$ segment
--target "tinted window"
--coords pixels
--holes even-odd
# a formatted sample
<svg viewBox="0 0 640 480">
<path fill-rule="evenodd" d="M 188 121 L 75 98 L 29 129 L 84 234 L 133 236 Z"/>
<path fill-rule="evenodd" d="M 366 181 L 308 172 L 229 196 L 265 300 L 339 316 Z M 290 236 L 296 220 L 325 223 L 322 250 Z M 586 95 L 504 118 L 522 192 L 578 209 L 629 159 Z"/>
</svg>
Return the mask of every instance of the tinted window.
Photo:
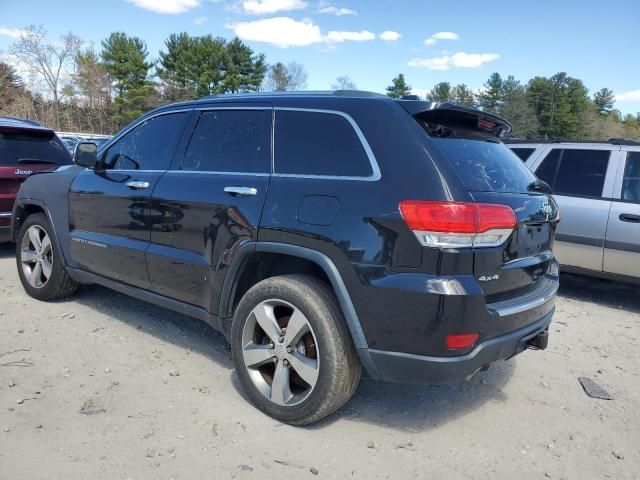
<svg viewBox="0 0 640 480">
<path fill-rule="evenodd" d="M 602 194 L 610 152 L 605 150 L 578 150 L 564 149 L 562 155 L 558 171 L 553 189 L 555 193 L 560 194 L 597 197 L 603 196 Z"/>
<path fill-rule="evenodd" d="M 561 149 L 552 149 L 547 155 L 541 164 L 536 171 L 536 176 L 547 183 L 553 188 L 558 167 L 560 158 L 562 151 Z"/>
<path fill-rule="evenodd" d="M 0 165 L 16 165 L 32 163 L 49 163 L 57 165 L 67 165 L 72 163 L 70 155 L 68 151 L 57 137 L 51 132 L 33 132 L 4 130 L 0 132 Z"/>
<path fill-rule="evenodd" d="M 182 166 L 183 170 L 226 172 L 264 173 L 270 171 L 270 114 L 266 111 L 256 111 L 221 110 L 203 113 L 199 119 L 190 141 Z"/>
<path fill-rule="evenodd" d="M 433 142 L 453 165 L 464 184 L 470 191 L 479 191 L 512 192 L 516 193 L 527 192 L 527 188 L 536 178 L 512 151 L 503 144 L 495 141 L 483 140 L 474 140 L 462 138 L 432 138 Z"/>
<path fill-rule="evenodd" d="M 627 156 L 625 171 L 623 180 L 622 197 L 624 200 L 628 200 L 636 202 L 640 202 L 640 152 L 629 152 Z"/>
<path fill-rule="evenodd" d="M 346 118 L 336 114 L 296 111 L 277 111 L 275 130 L 275 173 L 287 174 L 341 176 L 368 177 L 372 175 L 372 168 L 365 150 L 353 127 Z"/>
<path fill-rule="evenodd" d="M 182 132 L 186 113 L 176 113 L 157 116 L 144 122 L 126 134 L 108 149 L 104 157 L 105 168 L 112 169 L 137 170 L 166 170 L 169 166 L 179 136 Z"/>
<path fill-rule="evenodd" d="M 535 150 L 535 148 L 515 148 L 513 147 L 509 149 L 511 149 L 523 162 L 527 160 Z"/>
</svg>

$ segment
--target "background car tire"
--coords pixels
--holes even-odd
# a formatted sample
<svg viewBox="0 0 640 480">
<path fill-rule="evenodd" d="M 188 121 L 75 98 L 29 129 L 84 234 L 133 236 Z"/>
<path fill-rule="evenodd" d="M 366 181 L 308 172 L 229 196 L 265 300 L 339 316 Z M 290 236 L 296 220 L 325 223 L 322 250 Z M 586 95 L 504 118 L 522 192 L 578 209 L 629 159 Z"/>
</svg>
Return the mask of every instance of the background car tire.
<svg viewBox="0 0 640 480">
<path fill-rule="evenodd" d="M 16 240 L 16 259 L 19 276 L 23 287 L 31 297 L 44 301 L 49 301 L 63 298 L 72 295 L 79 285 L 67 273 L 58 244 L 52 229 L 46 217 L 42 212 L 28 216 L 21 227 Z M 41 238 L 48 238 L 49 250 L 45 247 L 38 258 L 48 257 L 48 264 L 47 271 L 51 271 L 47 279 L 39 286 L 30 281 L 30 276 L 25 270 L 33 269 L 32 264 L 28 262 L 25 269 L 25 263 L 34 256 L 30 248 L 34 246 L 29 236 L 30 232 L 39 231 Z"/>
<path fill-rule="evenodd" d="M 242 297 L 234 316 L 231 332 L 231 343 L 236 371 L 249 398 L 260 410 L 282 422 L 294 425 L 304 425 L 314 423 L 333 413 L 351 398 L 357 387 L 361 373 L 361 364 L 336 300 L 330 288 L 322 281 L 306 275 L 288 275 L 269 278 L 256 284 Z M 283 405 L 275 403 L 267 395 L 259 376 L 256 383 L 256 372 L 247 366 L 243 350 L 248 343 L 242 341 L 252 320 L 256 324 L 254 313 L 256 308 L 271 302 L 282 302 L 286 312 L 286 305 L 291 305 L 301 313 L 307 321 L 317 344 L 306 349 L 306 356 L 313 349 L 318 361 L 317 381 L 304 399 L 293 405 Z M 290 367 L 293 382 L 297 372 L 292 361 Z M 268 372 L 262 376 L 269 380 Z M 286 365 L 286 360 L 277 360 Z M 265 363 L 263 368 L 268 369 L 269 365 Z M 278 374 L 274 370 L 273 379 Z M 285 321 L 292 322 L 293 314 L 290 319 Z M 293 354 L 300 354 L 296 349 Z M 299 396 L 305 396 L 303 391 Z"/>
</svg>

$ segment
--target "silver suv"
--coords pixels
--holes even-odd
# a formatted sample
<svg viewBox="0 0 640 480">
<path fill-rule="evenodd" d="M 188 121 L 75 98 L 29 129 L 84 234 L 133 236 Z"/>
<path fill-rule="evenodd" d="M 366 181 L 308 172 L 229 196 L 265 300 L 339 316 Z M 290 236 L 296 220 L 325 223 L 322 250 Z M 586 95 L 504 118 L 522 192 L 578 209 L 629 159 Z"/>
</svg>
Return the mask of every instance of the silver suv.
<svg viewBox="0 0 640 480">
<path fill-rule="evenodd" d="M 560 207 L 562 220 L 557 231 L 554 253 L 563 266 L 565 271 L 640 283 L 640 143 L 613 139 L 608 142 L 578 143 L 574 142 L 530 143 L 507 141 L 507 146 L 514 151 L 537 176 L 549 184 Z"/>
</svg>

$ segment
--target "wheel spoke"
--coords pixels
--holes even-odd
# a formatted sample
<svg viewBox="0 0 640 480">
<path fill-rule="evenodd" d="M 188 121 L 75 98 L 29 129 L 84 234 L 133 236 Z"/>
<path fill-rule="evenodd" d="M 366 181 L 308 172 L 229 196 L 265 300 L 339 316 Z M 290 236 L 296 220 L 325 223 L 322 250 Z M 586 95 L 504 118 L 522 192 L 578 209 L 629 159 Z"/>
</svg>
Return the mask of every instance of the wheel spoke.
<svg viewBox="0 0 640 480">
<path fill-rule="evenodd" d="M 276 320 L 273 307 L 272 305 L 266 303 L 262 303 L 253 310 L 256 320 L 262 329 L 274 344 L 278 339 L 281 334 L 281 330 Z"/>
<path fill-rule="evenodd" d="M 272 361 L 273 354 L 272 350 L 269 349 L 267 345 L 263 345 L 249 344 L 243 348 L 243 356 L 246 366 L 250 368 L 254 368 L 259 366 L 265 363 Z"/>
<path fill-rule="evenodd" d="M 40 230 L 36 227 L 34 226 L 28 229 L 28 234 L 31 242 L 37 252 L 41 250 L 42 244 L 40 238 Z"/>
<path fill-rule="evenodd" d="M 42 272 L 45 278 L 46 281 L 50 278 L 52 271 L 52 265 L 50 261 L 46 258 L 43 258 L 41 262 L 40 261 L 41 264 Z"/>
<path fill-rule="evenodd" d="M 23 249 L 21 252 L 21 259 L 22 263 L 30 264 L 35 262 L 36 260 L 36 252 L 32 250 L 28 249 Z"/>
<path fill-rule="evenodd" d="M 271 387 L 271 400 L 280 405 L 286 405 L 292 396 L 290 388 L 290 375 L 289 368 L 283 365 L 283 362 L 278 362 L 275 371 Z"/>
<path fill-rule="evenodd" d="M 286 332 L 284 342 L 285 346 L 294 346 L 299 341 L 301 337 L 309 331 L 309 326 L 305 317 L 298 309 L 295 309 L 292 314 L 286 328 Z"/>
<path fill-rule="evenodd" d="M 41 283 L 42 267 L 41 262 L 36 262 L 36 263 L 33 269 L 29 278 L 29 282 L 32 286 L 36 287 L 40 287 Z"/>
<path fill-rule="evenodd" d="M 41 247 L 41 251 L 43 255 L 44 255 L 48 254 L 51 249 L 51 242 L 50 237 L 46 234 L 45 233 L 43 240 L 42 238 Z"/>
<path fill-rule="evenodd" d="M 298 352 L 294 352 L 289 358 L 291 366 L 302 379 L 308 384 L 313 387 L 316 384 L 318 376 L 318 363 L 316 359 L 309 358 Z"/>
</svg>

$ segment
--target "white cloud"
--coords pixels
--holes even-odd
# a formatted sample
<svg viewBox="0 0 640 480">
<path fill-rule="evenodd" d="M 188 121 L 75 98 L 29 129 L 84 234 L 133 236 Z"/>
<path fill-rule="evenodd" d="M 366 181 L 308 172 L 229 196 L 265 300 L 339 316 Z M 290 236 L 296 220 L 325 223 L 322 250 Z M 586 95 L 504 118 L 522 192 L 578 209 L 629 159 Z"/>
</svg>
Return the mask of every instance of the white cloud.
<svg viewBox="0 0 640 480">
<path fill-rule="evenodd" d="M 401 36 L 401 34 L 397 32 L 393 31 L 385 31 L 379 35 L 379 38 L 386 41 L 397 41 Z"/>
<path fill-rule="evenodd" d="M 437 32 L 430 37 L 425 40 L 424 44 L 428 46 L 433 46 L 441 40 L 459 40 L 459 35 L 453 32 Z"/>
<path fill-rule="evenodd" d="M 185 12 L 199 6 L 202 0 L 126 0 L 131 3 L 132 3 L 136 6 L 145 9 L 158 13 L 165 14 L 177 14 Z"/>
<path fill-rule="evenodd" d="M 205 24 L 208 20 L 208 18 L 206 17 L 198 17 L 194 19 L 193 23 L 197 25 L 201 25 Z"/>
<path fill-rule="evenodd" d="M 8 36 L 15 39 L 19 38 L 27 33 L 29 33 L 25 30 L 17 28 L 13 29 L 10 28 L 0 27 L 0 35 Z"/>
<path fill-rule="evenodd" d="M 357 12 L 351 9 L 345 8 L 341 8 L 333 6 L 326 6 L 318 8 L 318 12 L 324 14 L 331 14 L 337 16 L 353 15 L 357 15 Z"/>
<path fill-rule="evenodd" d="M 227 24 L 225 27 L 234 31 L 235 35 L 244 40 L 268 43 L 284 48 L 291 46 L 306 46 L 324 41 L 320 28 L 309 20 L 297 21 L 288 17 L 275 17 L 271 18 L 249 22 L 241 22 L 233 24 Z"/>
<path fill-rule="evenodd" d="M 282 48 L 293 46 L 306 46 L 324 42 L 330 47 L 337 43 L 349 41 L 359 42 L 375 40 L 376 36 L 371 32 L 364 30 L 358 32 L 354 31 L 331 31 L 324 35 L 318 25 L 314 24 L 312 20 L 306 19 L 299 21 L 289 17 L 275 17 L 255 21 L 226 24 L 225 28 L 231 29 L 240 39 L 272 44 Z"/>
<path fill-rule="evenodd" d="M 413 88 L 411 90 L 411 94 L 414 95 L 418 95 L 421 99 L 425 99 L 428 94 L 431 91 L 427 89 Z"/>
<path fill-rule="evenodd" d="M 457 34 L 453 32 L 438 32 L 433 35 L 432 34 L 432 38 L 439 40 L 458 40 L 459 38 L 458 34 Z"/>
<path fill-rule="evenodd" d="M 357 42 L 374 40 L 377 37 L 372 32 L 363 30 L 359 32 L 347 31 L 332 31 L 328 32 L 326 39 L 329 42 L 340 43 L 346 41 L 355 41 Z"/>
<path fill-rule="evenodd" d="M 465 68 L 475 68 L 480 67 L 484 64 L 499 59 L 499 55 L 492 53 L 472 53 L 458 52 L 452 55 L 445 55 L 437 57 L 425 58 L 414 58 L 407 64 L 410 66 L 423 67 L 432 70 L 447 70 L 452 67 Z"/>
<path fill-rule="evenodd" d="M 246 13 L 258 15 L 267 14 L 272 14 L 277 12 L 294 10 L 307 8 L 308 4 L 305 0 L 244 0 L 242 3 L 242 10 Z"/>
<path fill-rule="evenodd" d="M 640 89 L 637 90 L 629 91 L 615 96 L 615 100 L 620 102 L 631 101 L 640 101 Z"/>
</svg>

